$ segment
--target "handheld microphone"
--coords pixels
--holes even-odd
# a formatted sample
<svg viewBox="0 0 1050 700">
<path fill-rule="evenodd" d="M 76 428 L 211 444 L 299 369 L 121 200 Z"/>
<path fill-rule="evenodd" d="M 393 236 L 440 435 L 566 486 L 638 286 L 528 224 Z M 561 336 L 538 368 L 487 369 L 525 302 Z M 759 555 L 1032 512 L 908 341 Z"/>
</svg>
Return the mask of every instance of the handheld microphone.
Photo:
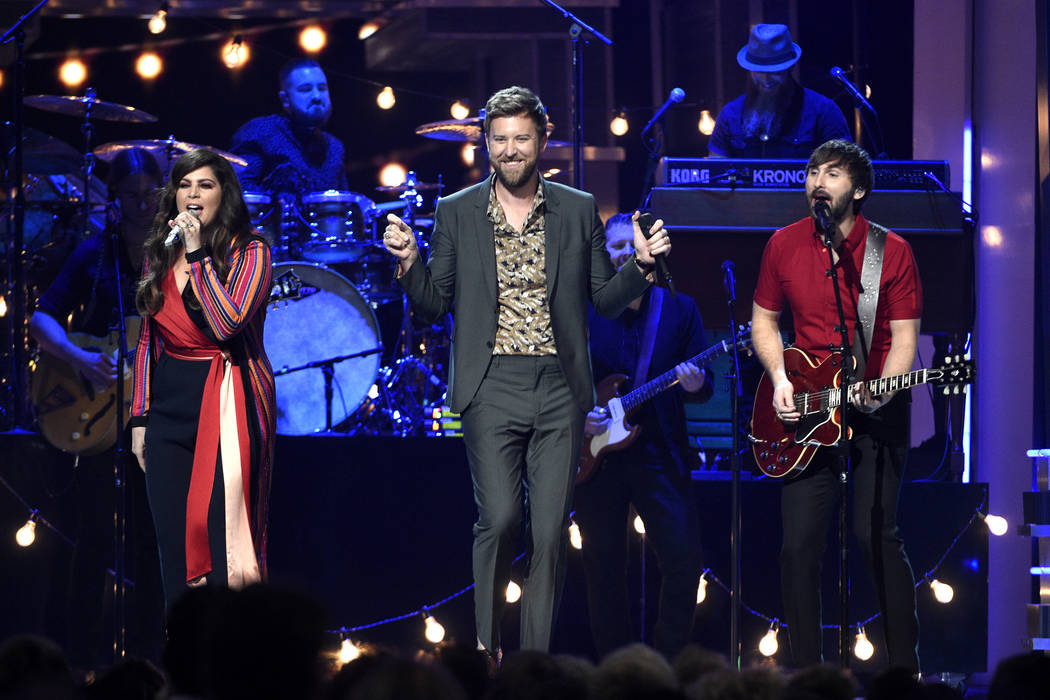
<svg viewBox="0 0 1050 700">
<path fill-rule="evenodd" d="M 673 297 L 676 293 L 671 273 L 667 263 L 665 254 L 661 253 L 654 256 L 654 261 L 657 273 L 662 278 Z M 648 240 L 651 236 L 651 229 L 654 223 L 653 216 L 647 212 L 641 214 L 638 220 L 639 226 L 644 237 Z"/>
<path fill-rule="evenodd" d="M 183 233 L 180 227 L 177 225 L 170 229 L 169 233 L 164 242 L 164 247 L 170 247 L 177 241 Z M 196 218 L 199 218 L 196 210 L 188 210 L 190 214 Z"/>
<path fill-rule="evenodd" d="M 814 216 L 818 228 L 824 236 L 826 246 L 830 247 L 834 236 L 834 226 L 831 220 L 831 216 L 829 207 L 825 201 L 818 201 L 814 206 Z"/>
<path fill-rule="evenodd" d="M 844 71 L 839 66 L 835 66 L 830 69 L 830 75 L 839 81 L 858 106 L 865 109 L 874 114 L 875 110 L 857 88 L 846 76 Z"/>
<path fill-rule="evenodd" d="M 685 91 L 678 87 L 676 87 L 671 90 L 668 98 L 642 130 L 642 134 L 646 133 L 663 115 L 672 105 L 683 101 L 686 95 Z"/>
<path fill-rule="evenodd" d="M 723 282 L 729 302 L 735 302 L 736 298 L 735 267 L 733 262 L 727 259 L 722 263 L 721 268 L 723 272 Z"/>
</svg>

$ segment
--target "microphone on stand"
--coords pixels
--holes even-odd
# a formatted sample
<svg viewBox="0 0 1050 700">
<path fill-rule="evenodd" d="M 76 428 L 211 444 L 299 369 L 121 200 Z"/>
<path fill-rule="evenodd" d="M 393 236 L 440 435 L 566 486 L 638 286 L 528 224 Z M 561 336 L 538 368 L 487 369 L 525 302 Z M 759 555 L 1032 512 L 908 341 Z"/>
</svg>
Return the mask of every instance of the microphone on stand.
<svg viewBox="0 0 1050 700">
<path fill-rule="evenodd" d="M 181 237 L 183 233 L 180 227 L 177 225 L 171 228 L 164 242 L 164 247 L 171 247 Z M 196 218 L 200 218 L 195 210 L 189 209 L 189 213 Z"/>
<path fill-rule="evenodd" d="M 723 282 L 729 303 L 736 302 L 735 266 L 733 262 L 727 259 L 722 263 L 721 268 L 723 272 Z"/>
<path fill-rule="evenodd" d="M 657 273 L 664 281 L 672 296 L 676 296 L 676 292 L 671 273 L 667 263 L 666 255 L 661 253 L 653 256 Z M 644 237 L 648 240 L 651 236 L 651 229 L 654 223 L 653 216 L 647 212 L 641 214 L 638 220 L 639 226 Z"/>
<path fill-rule="evenodd" d="M 851 81 L 846 76 L 845 72 L 839 66 L 835 66 L 830 69 L 830 75 L 839 81 L 858 106 L 867 110 L 874 115 L 875 111 L 872 106 Z"/>
<path fill-rule="evenodd" d="M 816 221 L 818 229 L 823 233 L 825 246 L 830 248 L 833 244 L 834 232 L 834 225 L 831 220 L 830 210 L 826 202 L 822 201 L 818 201 L 814 206 L 814 217 Z"/>
<path fill-rule="evenodd" d="M 673 104 L 681 103 L 684 99 L 686 95 L 685 91 L 679 87 L 675 87 L 670 92 L 668 99 L 658 110 L 642 130 L 641 135 L 646 134 L 652 127 Z"/>
</svg>

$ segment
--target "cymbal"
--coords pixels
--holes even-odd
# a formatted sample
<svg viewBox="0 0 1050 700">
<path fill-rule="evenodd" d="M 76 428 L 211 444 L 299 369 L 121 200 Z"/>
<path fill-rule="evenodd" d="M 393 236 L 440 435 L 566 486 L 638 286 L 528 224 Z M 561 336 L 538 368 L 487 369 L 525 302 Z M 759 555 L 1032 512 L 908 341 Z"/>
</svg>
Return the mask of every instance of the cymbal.
<svg viewBox="0 0 1050 700">
<path fill-rule="evenodd" d="M 479 116 L 456 120 L 447 120 L 429 123 L 421 125 L 414 130 L 416 134 L 433 139 L 450 141 L 471 142 L 477 143 L 482 141 L 482 131 L 484 119 Z M 547 128 L 548 138 L 554 129 L 554 124 L 548 121 Z M 548 145 L 555 145 L 556 142 L 548 141 Z M 556 144 L 561 145 L 561 141 Z"/>
<path fill-rule="evenodd" d="M 73 116 L 82 117 L 90 110 L 91 118 L 107 121 L 146 123 L 158 121 L 156 116 L 130 106 L 104 101 L 91 97 L 47 95 L 36 95 L 24 97 L 24 104 L 42 110 Z"/>
<path fill-rule="evenodd" d="M 229 152 L 209 146 L 170 139 L 146 139 L 112 142 L 100 145 L 94 149 L 94 154 L 103 161 L 110 162 L 122 151 L 134 148 L 142 149 L 149 152 L 156 158 L 162 160 L 170 153 L 173 159 L 193 150 L 200 149 L 210 150 L 225 158 L 234 166 L 247 167 L 247 161 L 241 157 Z"/>
<path fill-rule="evenodd" d="M 83 159 L 81 154 L 69 144 L 32 127 L 26 127 L 23 136 L 23 172 L 38 175 L 50 175 L 65 174 L 79 171 L 82 166 Z"/>
<path fill-rule="evenodd" d="M 386 192 L 403 193 L 413 189 L 418 190 L 430 190 L 443 188 L 445 186 L 440 183 L 433 183 L 417 182 L 413 184 L 405 183 L 399 185 L 387 186 L 380 186 L 376 188 L 377 191 Z"/>
</svg>

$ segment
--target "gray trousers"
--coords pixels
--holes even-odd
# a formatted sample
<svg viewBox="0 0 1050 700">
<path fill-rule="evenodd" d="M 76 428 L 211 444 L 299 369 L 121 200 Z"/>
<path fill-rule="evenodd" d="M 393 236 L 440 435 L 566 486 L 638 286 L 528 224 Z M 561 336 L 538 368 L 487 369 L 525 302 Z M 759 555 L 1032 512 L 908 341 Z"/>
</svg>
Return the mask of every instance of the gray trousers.
<svg viewBox="0 0 1050 700">
<path fill-rule="evenodd" d="M 563 583 L 568 519 L 585 415 L 574 399 L 555 356 L 497 356 L 493 359 L 477 394 L 462 415 L 463 433 L 479 516 L 474 528 L 473 563 L 477 639 L 489 651 L 500 649 L 500 622 L 505 604 L 505 593 L 524 520 L 529 564 L 521 601 L 521 648 L 547 651 Z"/>
</svg>

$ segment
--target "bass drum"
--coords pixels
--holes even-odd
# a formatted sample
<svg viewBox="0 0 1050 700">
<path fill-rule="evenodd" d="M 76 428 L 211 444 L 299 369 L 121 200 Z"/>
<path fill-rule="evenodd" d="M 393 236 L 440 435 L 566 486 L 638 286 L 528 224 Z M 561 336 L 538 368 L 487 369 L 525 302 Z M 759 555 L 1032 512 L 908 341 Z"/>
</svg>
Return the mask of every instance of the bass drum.
<svg viewBox="0 0 1050 700">
<path fill-rule="evenodd" d="M 277 408 L 277 433 L 285 435 L 305 435 L 336 426 L 350 417 L 366 398 L 378 374 L 383 350 L 376 318 L 369 304 L 347 279 L 322 265 L 302 262 L 282 262 L 273 266 L 273 287 L 265 325 L 264 344 L 275 373 Z M 331 419 L 328 423 L 325 374 L 330 367 L 332 372 L 331 391 Z"/>
</svg>

